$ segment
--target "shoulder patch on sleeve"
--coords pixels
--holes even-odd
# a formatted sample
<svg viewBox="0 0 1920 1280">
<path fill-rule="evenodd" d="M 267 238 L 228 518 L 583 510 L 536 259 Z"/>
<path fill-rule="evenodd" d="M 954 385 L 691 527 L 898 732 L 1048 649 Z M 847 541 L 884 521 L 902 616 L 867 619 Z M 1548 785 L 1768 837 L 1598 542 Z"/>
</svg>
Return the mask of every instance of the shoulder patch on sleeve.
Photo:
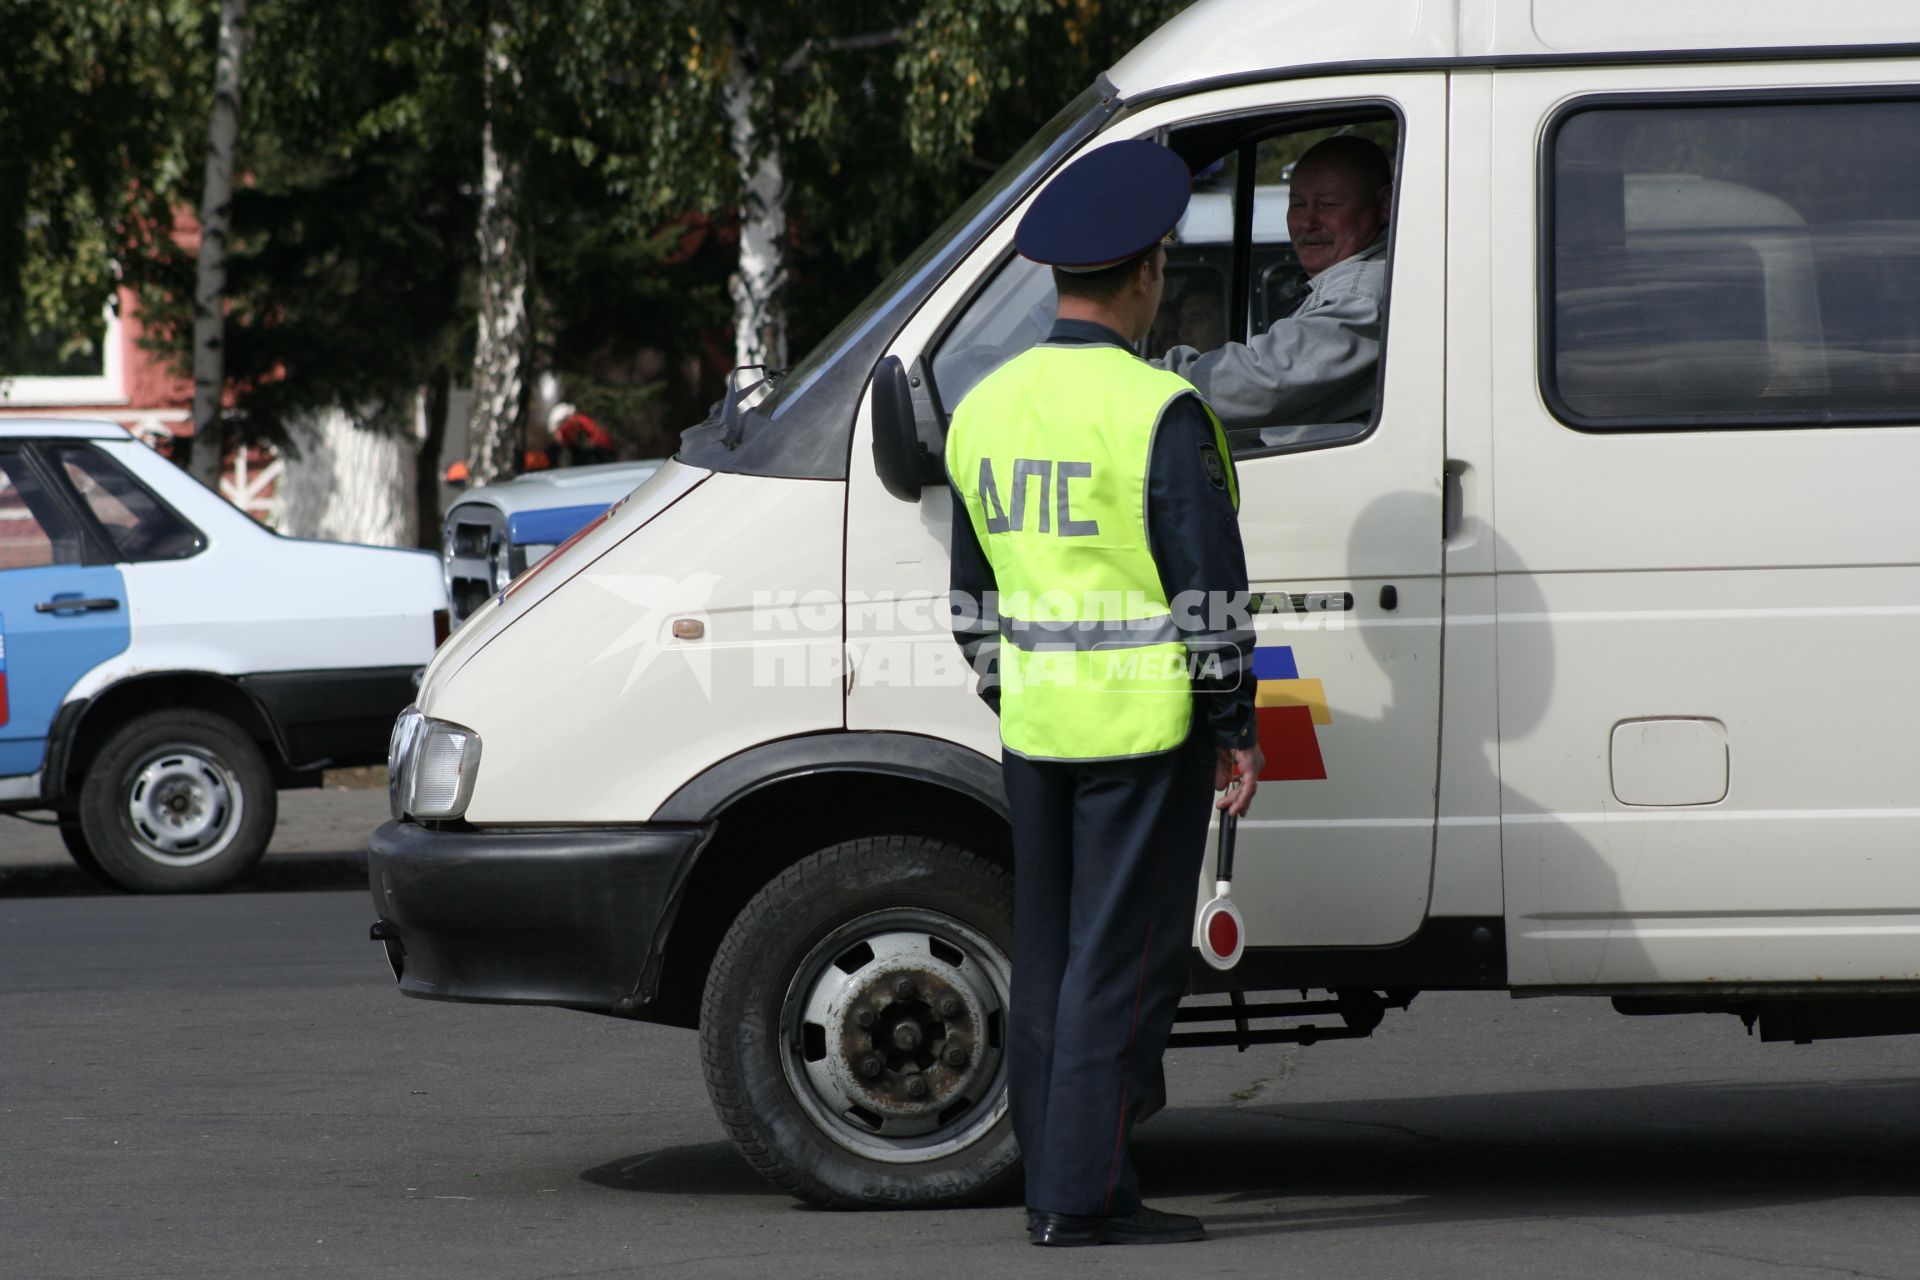
<svg viewBox="0 0 1920 1280">
<path fill-rule="evenodd" d="M 1224 490 L 1226 486 L 1226 473 L 1225 466 L 1213 441 L 1203 441 L 1198 445 L 1202 464 L 1208 479 L 1213 487 Z"/>
</svg>

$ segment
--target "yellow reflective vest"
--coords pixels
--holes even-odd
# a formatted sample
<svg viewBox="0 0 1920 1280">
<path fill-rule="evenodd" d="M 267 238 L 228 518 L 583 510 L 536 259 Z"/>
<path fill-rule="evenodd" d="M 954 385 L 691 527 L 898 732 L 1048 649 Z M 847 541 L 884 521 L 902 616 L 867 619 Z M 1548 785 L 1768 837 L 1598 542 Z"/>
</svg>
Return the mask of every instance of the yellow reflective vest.
<svg viewBox="0 0 1920 1280">
<path fill-rule="evenodd" d="M 1155 435 L 1166 408 L 1180 396 L 1196 394 L 1191 384 L 1112 345 L 1047 345 L 1033 347 L 993 372 L 969 393 L 956 410 L 946 445 L 947 470 L 995 576 L 1000 624 L 1001 735 L 1004 749 L 1029 758 L 1049 760 L 1119 759 L 1168 751 L 1185 741 L 1192 720 L 1192 688 L 1187 655 L 1152 554 L 1147 523 L 1148 473 Z M 1238 496 L 1224 431 L 1208 409 L 1230 495 L 1237 507 Z"/>
</svg>

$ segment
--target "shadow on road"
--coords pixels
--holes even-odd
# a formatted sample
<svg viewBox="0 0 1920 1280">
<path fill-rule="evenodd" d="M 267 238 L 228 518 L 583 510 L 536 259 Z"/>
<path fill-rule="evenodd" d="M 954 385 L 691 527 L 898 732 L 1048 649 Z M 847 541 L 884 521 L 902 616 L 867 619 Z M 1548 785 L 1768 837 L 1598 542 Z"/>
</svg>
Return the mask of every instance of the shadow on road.
<svg viewBox="0 0 1920 1280">
<path fill-rule="evenodd" d="M 365 854 L 335 855 L 282 854 L 268 857 L 236 884 L 220 892 L 228 894 L 269 893 L 308 891 L 366 890 L 368 884 Z M 121 891 L 97 879 L 73 864 L 48 863 L 0 868 L 0 897 L 38 898 L 59 897 L 119 896 Z"/>
<path fill-rule="evenodd" d="M 1159 1196 L 1210 1198 L 1218 1208 L 1204 1214 L 1216 1236 L 1345 1228 L 1367 1222 L 1390 1224 L 1565 1217 L 1605 1218 L 1711 1212 L 1860 1197 L 1910 1196 L 1920 1189 L 1911 1136 L 1920 1117 L 1920 1078 L 1782 1083 L 1702 1083 L 1331 1103 L 1182 1110 L 1143 1130 L 1134 1150 L 1143 1183 Z M 1373 1203 L 1253 1208 L 1273 1200 L 1330 1198 Z"/>
<path fill-rule="evenodd" d="M 629 1156 L 588 1169 L 580 1175 L 582 1180 L 608 1189 L 653 1194 L 747 1196 L 781 1198 L 784 1194 L 757 1175 L 730 1142 L 714 1142 L 685 1145 Z"/>
<path fill-rule="evenodd" d="M 1185 1200 L 1180 1209 L 1200 1212 L 1217 1237 L 1431 1223 L 1714 1213 L 1854 1198 L 1909 1197 L 1920 1190 L 1912 1136 L 1920 1122 L 1920 1075 L 1914 1078 L 1762 1084 L 1710 1083 L 1171 1110 L 1140 1130 L 1133 1153 L 1150 1200 Z M 731 1144 L 715 1142 L 641 1153 L 586 1170 L 581 1179 L 609 1189 L 659 1195 L 783 1196 L 753 1173 Z"/>
</svg>

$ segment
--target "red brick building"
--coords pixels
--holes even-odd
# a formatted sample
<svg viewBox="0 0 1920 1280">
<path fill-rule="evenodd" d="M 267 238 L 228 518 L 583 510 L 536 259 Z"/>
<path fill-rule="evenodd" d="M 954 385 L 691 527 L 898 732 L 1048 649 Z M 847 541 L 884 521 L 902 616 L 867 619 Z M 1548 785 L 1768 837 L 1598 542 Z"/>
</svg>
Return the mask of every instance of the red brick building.
<svg viewBox="0 0 1920 1280">
<path fill-rule="evenodd" d="M 52 349 L 32 353 L 30 367 L 21 371 L 0 370 L 0 417 L 79 417 L 110 420 L 165 453 L 175 440 L 192 436 L 192 383 L 141 345 L 142 328 L 137 300 L 130 289 L 118 292 L 118 311 L 107 315 L 93 356 L 63 359 Z M 267 450 L 249 449 L 237 454 L 222 477 L 221 490 L 236 505 L 269 525 L 277 524 L 281 509 L 277 490 L 282 463 Z"/>
</svg>

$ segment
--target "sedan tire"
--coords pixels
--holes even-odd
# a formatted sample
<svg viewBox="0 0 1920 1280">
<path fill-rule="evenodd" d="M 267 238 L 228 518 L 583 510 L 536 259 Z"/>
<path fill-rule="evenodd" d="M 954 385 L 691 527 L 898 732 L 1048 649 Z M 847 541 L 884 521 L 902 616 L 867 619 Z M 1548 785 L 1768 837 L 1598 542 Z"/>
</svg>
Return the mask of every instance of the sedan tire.
<svg viewBox="0 0 1920 1280">
<path fill-rule="evenodd" d="M 91 762 L 80 791 L 80 833 L 102 872 L 120 887 L 137 892 L 208 892 L 228 885 L 259 861 L 272 835 L 277 815 L 277 798 L 268 764 L 256 743 L 228 719 L 197 710 L 170 710 L 137 716 L 116 730 Z"/>
</svg>

